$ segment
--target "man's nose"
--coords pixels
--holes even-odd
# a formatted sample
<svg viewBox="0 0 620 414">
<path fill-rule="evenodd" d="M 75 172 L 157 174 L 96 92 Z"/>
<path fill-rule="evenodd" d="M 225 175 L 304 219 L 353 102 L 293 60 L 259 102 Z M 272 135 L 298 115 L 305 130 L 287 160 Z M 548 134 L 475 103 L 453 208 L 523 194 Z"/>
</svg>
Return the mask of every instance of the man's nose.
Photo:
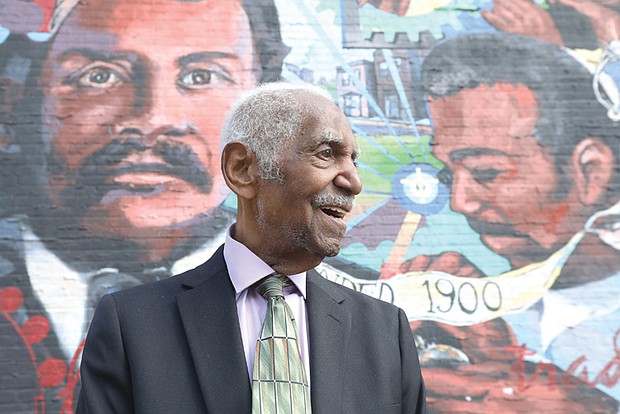
<svg viewBox="0 0 620 414">
<path fill-rule="evenodd" d="M 347 190 L 353 195 L 358 195 L 362 190 L 362 182 L 360 177 L 356 166 L 353 160 L 351 160 L 346 162 L 339 174 L 335 177 L 334 181 L 335 185 L 339 187 Z"/>
<path fill-rule="evenodd" d="M 151 145 L 161 138 L 182 137 L 193 131 L 191 124 L 186 118 L 181 102 L 182 98 L 175 84 L 167 85 L 157 84 L 150 88 L 145 87 L 143 91 L 137 91 L 131 113 L 116 126 L 116 133 L 120 135 L 130 135 L 139 136 L 147 145 Z"/>
<path fill-rule="evenodd" d="M 479 184 L 470 175 L 459 172 L 453 174 L 451 189 L 451 201 L 450 206 L 453 211 L 467 215 L 472 215 L 478 212 L 482 206 L 479 196 Z"/>
</svg>

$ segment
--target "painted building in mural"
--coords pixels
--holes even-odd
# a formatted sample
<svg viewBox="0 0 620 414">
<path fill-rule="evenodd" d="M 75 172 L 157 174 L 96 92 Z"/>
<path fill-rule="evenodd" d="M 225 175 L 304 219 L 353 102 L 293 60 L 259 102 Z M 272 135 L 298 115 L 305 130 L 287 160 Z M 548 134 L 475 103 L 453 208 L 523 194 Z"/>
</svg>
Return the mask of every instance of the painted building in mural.
<svg viewBox="0 0 620 414">
<path fill-rule="evenodd" d="M 620 3 L 616 0 L 293 0 L 249 0 L 225 2 L 95 1 L 12 0 L 0 3 L 0 413 L 72 413 L 79 389 L 79 363 L 82 343 L 96 302 L 103 294 L 180 273 L 205 261 L 221 243 L 234 215 L 235 202 L 219 174 L 219 131 L 226 110 L 237 95 L 264 81 L 312 82 L 325 87 L 348 116 L 362 153 L 358 167 L 365 186 L 350 217 L 341 254 L 324 262 L 319 270 L 325 277 L 402 307 L 410 318 L 433 413 L 507 412 L 620 413 L 620 170 Z"/>
<path fill-rule="evenodd" d="M 337 87 L 338 103 L 343 112 L 349 117 L 362 117 L 366 118 L 373 117 L 375 113 L 370 106 L 368 101 L 354 84 L 349 73 L 341 67 L 337 67 L 337 74 L 336 81 Z M 374 97 L 376 88 L 376 80 L 374 67 L 374 63 L 366 60 L 359 60 L 354 62 L 349 62 L 349 65 L 352 69 L 355 76 L 368 92 Z"/>
</svg>

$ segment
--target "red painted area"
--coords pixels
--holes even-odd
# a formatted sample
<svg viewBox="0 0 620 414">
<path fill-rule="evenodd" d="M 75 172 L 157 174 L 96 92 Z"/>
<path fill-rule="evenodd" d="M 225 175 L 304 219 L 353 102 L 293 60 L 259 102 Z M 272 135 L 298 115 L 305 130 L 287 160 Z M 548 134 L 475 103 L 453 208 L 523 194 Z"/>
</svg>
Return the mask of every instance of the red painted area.
<svg viewBox="0 0 620 414">
<path fill-rule="evenodd" d="M 590 373 L 587 364 L 587 357 L 582 356 L 574 361 L 567 370 L 568 373 L 593 386 L 602 385 L 606 387 L 611 388 L 618 384 L 620 380 L 620 328 L 613 337 L 614 357 L 597 373 Z M 593 374 L 594 378 L 590 380 Z"/>
<path fill-rule="evenodd" d="M 29 344 L 34 344 L 39 342 L 43 340 L 48 334 L 50 329 L 50 325 L 48 319 L 44 317 L 39 315 L 35 315 L 28 319 L 22 326 L 21 330 L 25 341 Z"/>
<path fill-rule="evenodd" d="M 41 386 L 46 387 L 52 387 L 59 386 L 63 381 L 66 375 L 67 369 L 66 363 L 63 361 L 55 358 L 51 358 L 42 362 L 38 368 L 37 372 L 40 380 Z"/>
<path fill-rule="evenodd" d="M 517 352 L 519 356 L 517 362 L 513 365 L 512 370 L 518 375 L 518 391 L 524 391 L 531 387 L 538 379 L 545 375 L 549 386 L 554 387 L 559 385 L 566 386 L 581 384 L 585 384 L 593 388 L 600 385 L 611 388 L 618 384 L 620 380 L 620 344 L 618 341 L 620 338 L 620 330 L 618 330 L 613 339 L 613 343 L 614 355 L 606 365 L 598 372 L 591 372 L 588 366 L 588 360 L 586 356 L 581 356 L 574 361 L 564 373 L 559 371 L 553 364 L 545 363 L 537 363 L 534 373 L 527 375 L 525 368 L 525 363 L 528 357 L 536 354 L 532 351 L 528 350 L 525 345 L 518 347 Z"/>
<path fill-rule="evenodd" d="M 23 301 L 23 295 L 20 289 L 16 287 L 8 287 L 0 290 L 0 312 L 10 313 L 14 312 L 22 305 Z"/>
<path fill-rule="evenodd" d="M 49 24 L 52 17 L 54 8 L 55 0 L 34 0 L 34 3 L 38 5 L 43 11 L 44 15 L 43 21 L 41 25 L 38 30 L 40 32 L 44 32 L 48 31 Z"/>
</svg>

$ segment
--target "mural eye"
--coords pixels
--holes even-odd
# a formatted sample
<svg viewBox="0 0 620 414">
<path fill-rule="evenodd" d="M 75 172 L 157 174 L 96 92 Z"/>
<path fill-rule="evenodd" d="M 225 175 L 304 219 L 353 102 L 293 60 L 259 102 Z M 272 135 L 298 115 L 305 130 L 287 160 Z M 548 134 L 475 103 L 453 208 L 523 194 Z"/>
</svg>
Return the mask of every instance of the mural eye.
<svg viewBox="0 0 620 414">
<path fill-rule="evenodd" d="M 225 72 L 217 70 L 203 69 L 192 69 L 179 77 L 178 82 L 179 86 L 185 89 L 196 90 L 213 87 L 222 82 L 233 82 Z"/>
<path fill-rule="evenodd" d="M 447 185 L 451 185 L 451 184 L 453 180 L 453 172 L 447 167 L 445 167 L 437 173 L 437 177 L 442 184 Z"/>
<path fill-rule="evenodd" d="M 182 77 L 181 81 L 184 85 L 193 86 L 197 86 L 210 84 L 217 76 L 213 72 L 205 70 L 195 70 Z"/>
<path fill-rule="evenodd" d="M 492 168 L 488 168 L 486 169 L 472 169 L 471 172 L 474 177 L 478 182 L 483 183 L 494 181 L 500 174 L 505 171 Z"/>
<path fill-rule="evenodd" d="M 96 67 L 89 70 L 78 79 L 77 83 L 80 87 L 98 89 L 108 89 L 118 84 L 123 80 L 119 74 L 111 68 L 103 67 Z"/>
</svg>

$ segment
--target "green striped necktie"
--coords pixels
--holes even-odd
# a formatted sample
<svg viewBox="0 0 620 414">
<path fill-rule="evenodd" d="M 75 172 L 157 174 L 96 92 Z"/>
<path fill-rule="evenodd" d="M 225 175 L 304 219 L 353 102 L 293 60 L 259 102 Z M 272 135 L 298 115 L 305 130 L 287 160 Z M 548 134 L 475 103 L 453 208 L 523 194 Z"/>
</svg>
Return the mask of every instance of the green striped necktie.
<svg viewBox="0 0 620 414">
<path fill-rule="evenodd" d="M 311 413 L 310 391 L 301 356 L 295 319 L 291 310 L 284 298 L 283 287 L 293 285 L 287 277 L 272 274 L 259 281 L 256 285 L 257 292 L 266 299 L 268 303 L 265 319 L 256 344 L 256 351 L 253 369 L 252 394 L 253 394 L 252 414 L 304 414 Z"/>
</svg>

